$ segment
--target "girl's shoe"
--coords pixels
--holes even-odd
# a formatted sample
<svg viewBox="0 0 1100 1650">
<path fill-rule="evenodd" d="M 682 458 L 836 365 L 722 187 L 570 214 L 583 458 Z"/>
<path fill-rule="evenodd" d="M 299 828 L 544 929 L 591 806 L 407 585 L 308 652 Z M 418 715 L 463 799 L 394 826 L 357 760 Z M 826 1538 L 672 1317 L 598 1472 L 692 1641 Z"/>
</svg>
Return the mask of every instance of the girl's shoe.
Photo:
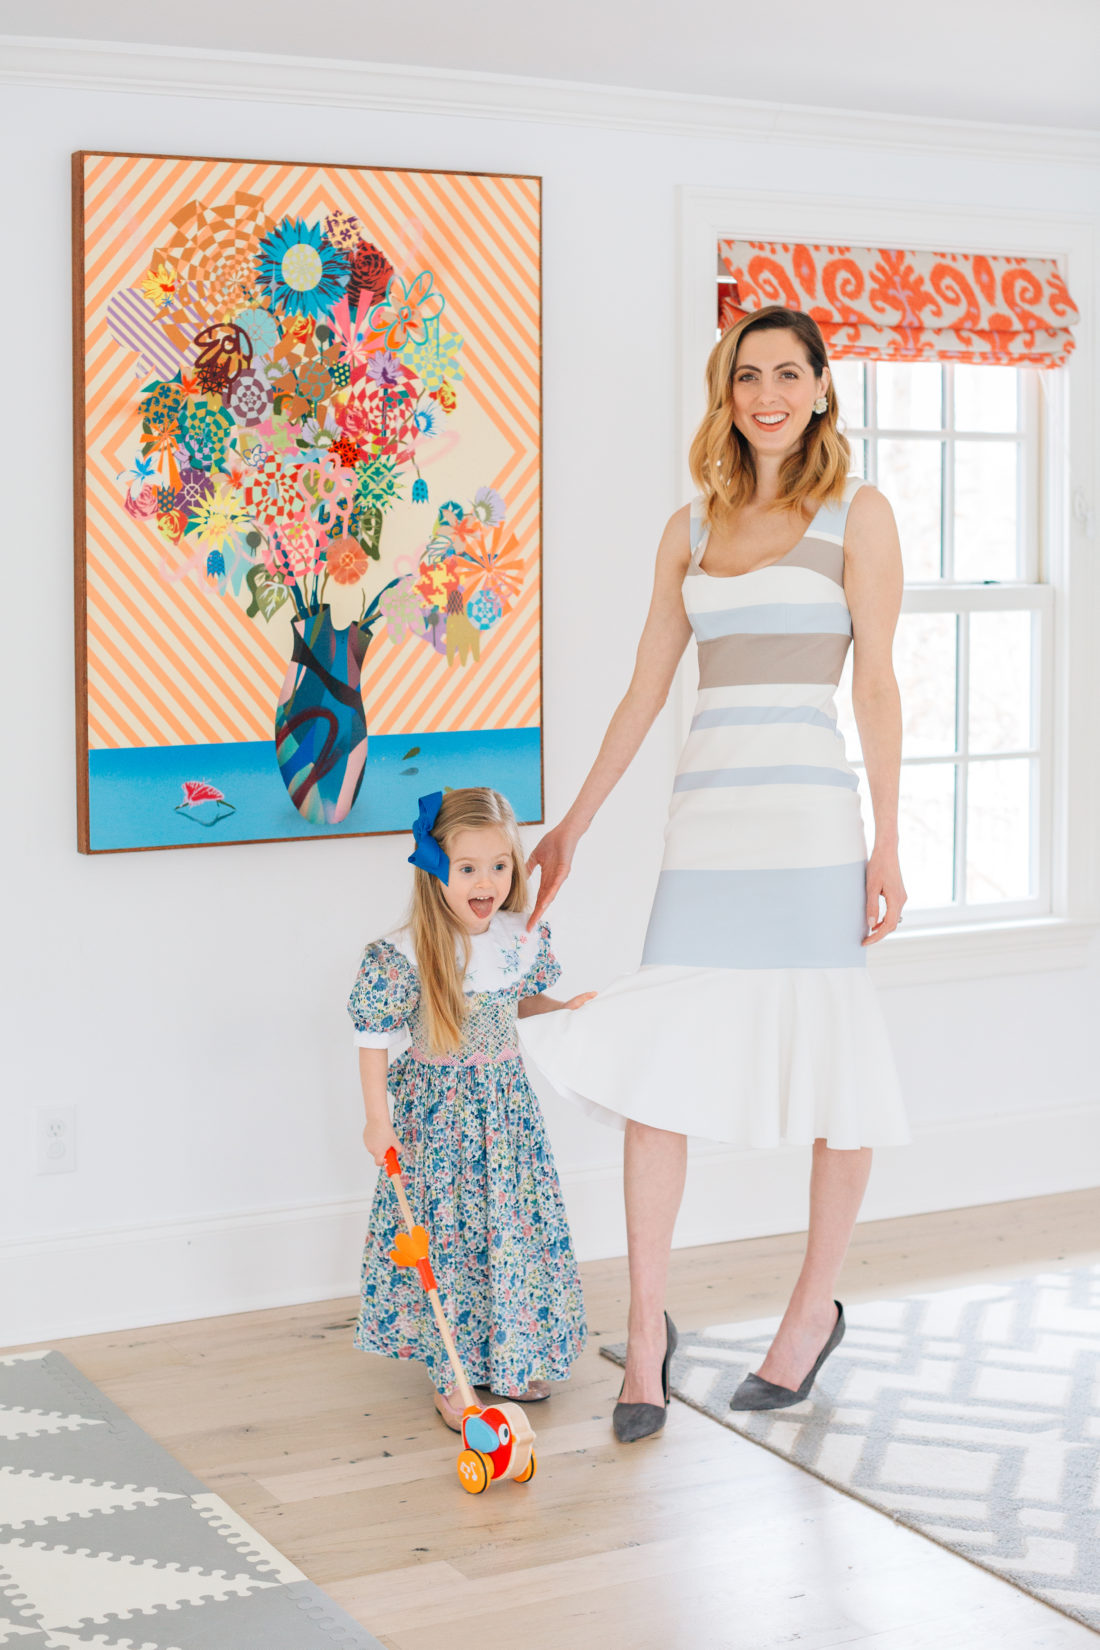
<svg viewBox="0 0 1100 1650">
<path fill-rule="evenodd" d="M 454 1393 L 444 1394 L 436 1391 L 434 1395 L 434 1404 L 435 1408 L 446 1425 L 455 1432 L 461 1432 L 462 1427 L 463 1411 L 460 1407 L 455 1407 L 450 1401 Z"/>
<path fill-rule="evenodd" d="M 676 1328 L 666 1310 L 664 1314 L 666 1329 L 666 1348 L 661 1370 L 664 1405 L 617 1401 L 613 1411 L 613 1431 L 617 1440 L 624 1443 L 632 1442 L 657 1433 L 663 1428 L 670 1400 L 670 1365 L 678 1340 Z"/>
<path fill-rule="evenodd" d="M 524 1404 L 538 1403 L 547 1400 L 551 1394 L 550 1384 L 542 1380 L 532 1380 L 524 1391 L 516 1393 L 491 1391 L 491 1396 L 497 1399 Z"/>
<path fill-rule="evenodd" d="M 741 1382 L 730 1401 L 729 1409 L 737 1411 L 769 1410 L 789 1407 L 802 1401 L 808 1396 L 824 1362 L 840 1343 L 845 1333 L 845 1322 L 843 1306 L 839 1301 L 833 1301 L 837 1308 L 836 1323 L 818 1358 L 798 1389 L 791 1389 L 777 1385 L 751 1373 Z"/>
</svg>

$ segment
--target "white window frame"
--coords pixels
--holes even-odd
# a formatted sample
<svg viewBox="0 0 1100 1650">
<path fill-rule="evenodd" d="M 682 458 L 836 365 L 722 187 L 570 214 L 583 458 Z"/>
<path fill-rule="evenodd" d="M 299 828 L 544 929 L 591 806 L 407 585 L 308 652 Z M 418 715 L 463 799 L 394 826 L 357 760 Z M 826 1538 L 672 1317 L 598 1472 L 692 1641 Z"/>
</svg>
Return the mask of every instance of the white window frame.
<svg viewBox="0 0 1100 1650">
<path fill-rule="evenodd" d="M 877 440 L 930 441 L 942 449 L 946 458 L 942 513 L 944 573 L 940 579 L 907 581 L 903 599 L 904 613 L 948 613 L 964 619 L 959 629 L 956 663 L 956 739 L 954 751 L 903 758 L 905 767 L 951 763 L 956 767 L 954 844 L 956 880 L 963 882 L 964 894 L 958 903 L 937 908 L 910 908 L 906 918 L 912 929 L 955 928 L 1051 915 L 1052 805 L 1053 586 L 1044 580 L 1043 520 L 1039 507 L 1040 484 L 1052 458 L 1044 437 L 1038 369 L 1025 374 L 1020 386 L 1020 419 L 1013 432 L 959 431 L 954 427 L 953 371 L 945 363 L 943 421 L 939 429 L 893 428 L 878 423 L 874 372 L 867 373 L 864 423 L 843 423 L 850 438 L 865 443 Z M 968 817 L 968 783 L 972 765 L 1012 757 L 1034 759 L 1039 781 L 1031 790 L 1030 848 L 1031 896 L 982 905 L 965 899 Z M 1017 444 L 1022 461 L 1018 467 L 1018 565 L 1022 577 L 990 584 L 953 581 L 955 446 L 970 441 L 1003 441 Z M 971 755 L 969 732 L 969 615 L 999 611 L 1024 611 L 1032 614 L 1032 744 L 1024 748 Z M 873 463 L 868 466 L 868 479 L 878 481 Z M 853 765 L 862 770 L 863 763 L 853 755 Z"/>
<path fill-rule="evenodd" d="M 1087 217 L 964 207 L 910 206 L 891 200 L 684 187 L 680 191 L 680 281 L 681 347 L 679 423 L 682 459 L 676 502 L 692 495 L 685 455 L 703 409 L 703 367 L 716 335 L 716 245 L 721 238 L 979 252 L 1056 258 L 1083 316 L 1069 368 L 1043 376 L 1043 485 L 1035 506 L 1045 594 L 1041 598 L 1043 735 L 1047 754 L 1037 824 L 1048 844 L 1049 884 L 1041 889 L 1046 915 L 1000 909 L 992 919 L 903 929 L 869 956 L 883 984 L 903 984 L 1085 966 L 1100 919 L 1100 742 L 1095 733 L 1098 687 L 1091 659 L 1100 656 L 1100 572 L 1091 488 L 1100 469 L 1100 429 L 1092 394 L 1097 365 L 1089 323 L 1094 295 L 1094 223 Z M 922 585 L 908 589 L 905 600 L 957 610 L 967 587 Z M 690 667 L 681 672 L 676 697 L 678 733 L 689 721 Z M 1033 606 L 1034 585 L 999 585 L 997 600 L 1011 606 L 1025 590 Z"/>
</svg>

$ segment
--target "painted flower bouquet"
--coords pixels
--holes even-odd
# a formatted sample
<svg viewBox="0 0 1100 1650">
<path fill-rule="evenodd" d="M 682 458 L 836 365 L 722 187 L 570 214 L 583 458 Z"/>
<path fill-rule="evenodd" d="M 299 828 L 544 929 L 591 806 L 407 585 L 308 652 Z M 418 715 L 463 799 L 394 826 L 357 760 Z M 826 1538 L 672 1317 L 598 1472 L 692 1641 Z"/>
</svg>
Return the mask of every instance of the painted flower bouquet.
<svg viewBox="0 0 1100 1650">
<path fill-rule="evenodd" d="M 154 372 L 139 395 L 138 451 L 127 477 L 123 508 L 164 536 L 168 578 L 200 578 L 265 622 L 291 603 L 294 654 L 276 713 L 276 752 L 292 800 L 307 819 L 338 821 L 357 796 L 367 749 L 358 677 L 373 630 L 381 623 L 394 643 L 412 634 L 454 666 L 479 660 L 482 636 L 500 621 L 520 592 L 524 566 L 499 492 L 482 485 L 467 502 L 447 498 L 432 513 L 421 553 L 370 599 L 362 590 L 358 617 L 345 631 L 333 628 L 329 606 L 334 590 L 363 586 L 372 561 L 379 561 L 384 520 L 397 502 L 430 503 L 420 461 L 454 413 L 463 376 L 462 337 L 441 325 L 445 301 L 429 268 L 403 280 L 378 238 L 347 212 L 331 210 L 314 223 L 298 217 L 267 218 L 260 199 L 239 193 L 216 207 L 196 202 L 174 221 L 170 242 L 156 250 L 140 287 L 117 291 L 107 311 L 110 330 Z"/>
</svg>

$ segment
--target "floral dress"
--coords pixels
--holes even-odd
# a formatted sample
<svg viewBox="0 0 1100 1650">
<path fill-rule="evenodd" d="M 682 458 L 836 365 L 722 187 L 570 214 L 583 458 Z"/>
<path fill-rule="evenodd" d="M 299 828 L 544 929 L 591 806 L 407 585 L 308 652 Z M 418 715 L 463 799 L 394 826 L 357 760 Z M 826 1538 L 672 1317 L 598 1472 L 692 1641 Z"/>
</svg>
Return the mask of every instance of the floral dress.
<svg viewBox="0 0 1100 1650">
<path fill-rule="evenodd" d="M 557 1173 L 540 1109 L 522 1064 L 515 1033 L 518 1002 L 551 986 L 560 976 L 545 922 L 529 935 L 522 914 L 499 912 L 484 934 L 472 936 L 465 988 L 468 1011 L 461 1051 L 448 1055 L 428 1054 L 412 940 L 403 929 L 367 947 L 348 1004 L 359 1046 L 388 1048 L 390 1056 L 388 1083 L 405 1184 L 416 1220 L 430 1232 L 430 1256 L 444 1309 L 470 1382 L 504 1393 L 524 1391 L 533 1379 L 563 1380 L 584 1344 L 586 1332 L 582 1292 Z M 446 1353 L 415 1269 L 397 1268 L 388 1254 L 402 1225 L 395 1192 L 383 1172 L 376 1184 L 362 1266 L 361 1308 L 354 1341 L 361 1350 L 423 1362 L 438 1390 L 448 1391 L 454 1383 Z"/>
</svg>

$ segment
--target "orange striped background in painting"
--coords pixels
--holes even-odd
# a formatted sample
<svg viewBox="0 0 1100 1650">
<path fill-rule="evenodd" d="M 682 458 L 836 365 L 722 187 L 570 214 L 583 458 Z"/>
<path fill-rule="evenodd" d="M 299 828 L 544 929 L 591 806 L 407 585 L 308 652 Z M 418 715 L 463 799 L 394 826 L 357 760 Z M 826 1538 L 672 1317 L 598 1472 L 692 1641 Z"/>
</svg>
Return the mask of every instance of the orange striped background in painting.
<svg viewBox="0 0 1100 1650">
<path fill-rule="evenodd" d="M 525 564 L 525 584 L 510 613 L 482 637 L 481 663 L 449 666 L 425 644 L 409 638 L 393 646 L 380 627 L 368 652 L 362 683 L 369 730 L 377 735 L 529 727 L 540 724 L 539 512 L 540 508 L 539 261 L 539 188 L 531 179 L 196 160 L 93 155 L 85 159 L 85 335 L 89 744 L 92 748 L 231 742 L 271 738 L 274 703 L 286 668 L 285 654 L 262 621 L 246 619 L 243 604 L 195 578 L 177 576 L 185 555 L 122 509 L 126 472 L 138 453 L 136 360 L 110 336 L 106 308 L 116 288 L 139 284 L 176 211 L 197 198 L 212 206 L 240 191 L 261 196 L 268 217 L 299 216 L 313 222 L 336 207 L 356 216 L 404 278 L 429 267 L 446 299 L 443 328 L 463 336 L 461 397 L 492 430 L 505 456 L 495 475 L 470 476 L 468 491 L 487 483 L 503 494 Z M 367 574 L 369 596 L 386 573 Z"/>
</svg>

